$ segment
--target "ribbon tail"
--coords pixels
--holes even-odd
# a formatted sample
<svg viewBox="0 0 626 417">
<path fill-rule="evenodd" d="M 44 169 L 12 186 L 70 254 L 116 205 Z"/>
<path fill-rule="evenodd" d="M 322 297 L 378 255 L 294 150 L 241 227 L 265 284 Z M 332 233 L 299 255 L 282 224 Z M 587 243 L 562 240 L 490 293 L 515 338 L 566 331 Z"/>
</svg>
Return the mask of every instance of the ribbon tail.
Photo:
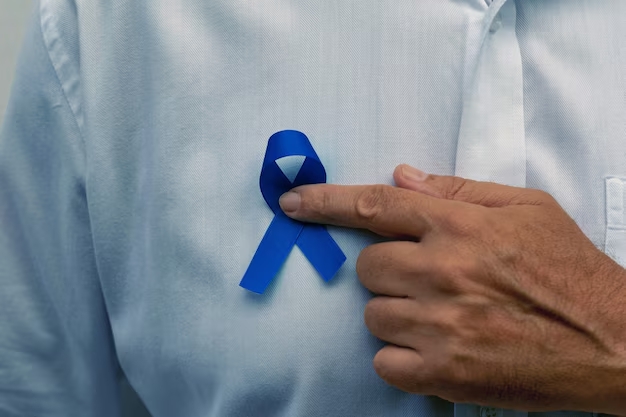
<svg viewBox="0 0 626 417">
<path fill-rule="evenodd" d="M 308 260 L 315 268 L 323 279 L 327 282 L 333 278 L 345 261 L 346 257 L 340 248 L 324 226 L 315 224 L 311 224 L 304 227 L 296 243 Z"/>
<path fill-rule="evenodd" d="M 291 251 L 301 233 L 303 226 L 295 222 L 283 215 L 276 215 L 264 235 L 256 251 L 250 264 L 239 285 L 244 288 L 256 293 L 262 294 L 281 268 Z"/>
</svg>

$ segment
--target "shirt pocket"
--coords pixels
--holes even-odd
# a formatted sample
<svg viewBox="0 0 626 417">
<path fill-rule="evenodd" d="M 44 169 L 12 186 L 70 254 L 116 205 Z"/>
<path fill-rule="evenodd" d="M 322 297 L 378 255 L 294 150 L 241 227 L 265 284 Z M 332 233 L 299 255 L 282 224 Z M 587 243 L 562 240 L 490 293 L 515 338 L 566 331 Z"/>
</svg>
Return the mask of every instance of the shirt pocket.
<svg viewBox="0 0 626 417">
<path fill-rule="evenodd" d="M 626 178 L 622 178 L 612 176 L 605 179 L 606 189 L 606 227 L 605 252 L 612 258 L 622 266 L 626 268 Z"/>
</svg>

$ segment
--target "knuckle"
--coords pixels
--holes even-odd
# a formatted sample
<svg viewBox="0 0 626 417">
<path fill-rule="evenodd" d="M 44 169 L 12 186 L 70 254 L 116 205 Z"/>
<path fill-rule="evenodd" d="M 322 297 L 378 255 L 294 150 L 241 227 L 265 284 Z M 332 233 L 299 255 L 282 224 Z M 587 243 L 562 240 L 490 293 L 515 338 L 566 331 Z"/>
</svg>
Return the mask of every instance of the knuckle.
<svg viewBox="0 0 626 417">
<path fill-rule="evenodd" d="M 462 363 L 467 356 L 469 347 L 482 345 L 487 342 L 486 329 L 495 330 L 494 323 L 497 319 L 491 312 L 491 306 L 479 297 L 466 295 L 460 298 L 457 307 L 448 309 L 444 314 L 439 317 L 439 325 L 449 337 L 450 345 L 450 357 L 454 358 L 455 362 Z"/>
<path fill-rule="evenodd" d="M 300 213 L 304 213 L 308 215 L 315 213 L 324 213 L 329 205 L 328 198 L 328 194 L 323 190 L 314 189 L 303 187 L 299 192 L 301 197 L 299 211 Z"/>
<path fill-rule="evenodd" d="M 482 274 L 482 262 L 475 256 L 469 254 L 466 256 L 455 259 L 449 263 L 449 278 L 457 281 L 460 286 L 463 281 L 470 280 L 477 276 Z"/>
<path fill-rule="evenodd" d="M 355 211 L 357 216 L 361 219 L 367 222 L 372 222 L 377 218 L 384 208 L 384 203 L 388 194 L 388 190 L 386 186 L 382 185 L 375 185 L 364 189 L 357 198 L 355 204 Z"/>
<path fill-rule="evenodd" d="M 459 343 L 450 342 L 442 351 L 434 366 L 437 370 L 437 374 L 444 385 L 451 386 L 461 386 L 468 385 L 471 381 L 471 375 L 468 370 L 472 361 L 471 355 L 468 355 L 465 348 Z"/>
<path fill-rule="evenodd" d="M 479 237 L 481 232 L 486 231 L 484 211 L 479 207 L 473 207 L 465 210 L 462 213 L 457 211 L 452 212 L 447 218 L 447 225 L 453 233 L 459 236 L 468 236 Z"/>
<path fill-rule="evenodd" d="M 480 345 L 481 340 L 475 341 L 472 337 L 475 332 L 473 328 L 468 332 L 465 326 L 483 326 L 483 328 L 477 331 L 484 334 L 484 323 L 478 324 L 472 322 L 472 315 L 467 315 L 463 309 L 448 312 L 438 320 L 438 325 L 442 327 L 447 335 L 447 342 L 438 353 L 437 358 L 431 363 L 434 376 L 439 390 L 447 400 L 458 402 L 467 402 L 475 392 L 481 378 L 479 355 L 475 347 Z"/>
<path fill-rule="evenodd" d="M 334 205 L 333 195 L 329 191 L 323 188 L 319 191 L 320 195 L 311 200 L 314 202 L 312 208 L 314 212 L 320 213 L 324 216 L 328 216 L 331 210 Z"/>
<path fill-rule="evenodd" d="M 436 316 L 433 321 L 443 334 L 445 334 L 449 337 L 454 337 L 457 333 L 457 328 L 461 325 L 458 319 L 459 315 L 455 309 L 447 308 L 441 310 Z"/>
<path fill-rule="evenodd" d="M 443 336 L 447 342 L 446 348 L 441 353 L 440 357 L 444 362 L 449 361 L 454 358 L 455 346 L 461 347 L 465 347 L 468 341 L 468 332 L 463 326 L 467 324 L 468 320 L 458 308 L 454 307 L 445 307 L 438 311 L 432 314 L 431 321 L 431 325 L 436 329 L 437 333 Z M 471 327 L 475 324 L 469 324 Z"/>
<path fill-rule="evenodd" d="M 441 293 L 446 295 L 453 296 L 463 294 L 466 290 L 463 280 L 461 279 L 456 272 L 452 272 L 444 273 L 437 279 L 433 281 L 432 285 Z"/>
<path fill-rule="evenodd" d="M 555 206 L 559 206 L 559 205 L 555 198 L 549 193 L 543 190 L 537 189 L 526 189 L 526 192 L 521 194 L 520 198 L 524 204 L 541 206 L 542 205 Z"/>
<path fill-rule="evenodd" d="M 451 296 L 466 294 L 472 291 L 472 285 L 476 280 L 480 280 L 483 275 L 482 270 L 482 260 L 471 253 L 467 253 L 461 256 L 458 251 L 451 249 L 449 254 L 445 254 L 435 255 L 432 268 L 435 272 L 431 276 L 430 284 L 436 289 L 444 294 L 453 295 Z"/>
<path fill-rule="evenodd" d="M 554 205 L 558 205 L 558 204 L 555 198 L 549 193 L 543 190 L 537 190 L 537 198 L 541 203 L 545 204 Z"/>
<path fill-rule="evenodd" d="M 337 204 L 335 193 L 334 193 L 327 187 L 323 185 L 313 187 L 305 187 L 300 191 L 301 197 L 299 212 L 308 217 L 320 221 L 326 221 L 335 216 Z"/>
<path fill-rule="evenodd" d="M 467 388 L 469 387 L 465 371 L 460 369 L 460 365 L 454 362 L 454 359 L 444 353 L 445 357 L 439 359 L 431 364 L 431 375 L 432 383 L 435 388 L 436 394 L 449 401 L 458 402 L 469 402 L 466 393 Z"/>
<path fill-rule="evenodd" d="M 445 192 L 445 196 L 447 199 L 458 200 L 456 199 L 465 200 L 470 198 L 472 193 L 471 188 L 469 185 L 472 181 L 468 180 L 464 178 L 456 177 L 451 177 L 450 182 Z"/>
</svg>

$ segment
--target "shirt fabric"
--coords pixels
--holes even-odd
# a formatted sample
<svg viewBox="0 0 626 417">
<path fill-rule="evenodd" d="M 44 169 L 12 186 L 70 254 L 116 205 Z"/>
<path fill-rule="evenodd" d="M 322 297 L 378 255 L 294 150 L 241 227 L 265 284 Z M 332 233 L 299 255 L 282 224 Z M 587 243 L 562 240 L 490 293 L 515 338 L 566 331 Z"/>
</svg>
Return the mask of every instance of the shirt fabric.
<svg viewBox="0 0 626 417">
<path fill-rule="evenodd" d="M 325 166 L 329 182 L 340 184 L 391 183 L 394 166 L 405 162 L 429 172 L 542 189 L 552 194 L 596 245 L 626 266 L 626 4 L 619 0 L 400 0 L 375 2 L 323 0 L 36 0 L 0 140 L 0 416 L 119 416 L 118 368 L 122 370 L 153 416 L 201 416 L 520 417 L 593 416 L 582 412 L 529 413 L 447 402 L 436 398 L 407 394 L 389 386 L 376 376 L 370 361 L 384 344 L 368 333 L 361 315 L 371 294 L 358 283 L 354 264 L 361 249 L 380 239 L 367 232 L 328 227 L 348 259 L 332 282 L 324 283 L 297 247 L 264 295 L 253 294 L 237 286 L 273 216 L 259 191 L 259 175 L 268 138 L 277 131 L 291 128 L 306 133 Z"/>
</svg>

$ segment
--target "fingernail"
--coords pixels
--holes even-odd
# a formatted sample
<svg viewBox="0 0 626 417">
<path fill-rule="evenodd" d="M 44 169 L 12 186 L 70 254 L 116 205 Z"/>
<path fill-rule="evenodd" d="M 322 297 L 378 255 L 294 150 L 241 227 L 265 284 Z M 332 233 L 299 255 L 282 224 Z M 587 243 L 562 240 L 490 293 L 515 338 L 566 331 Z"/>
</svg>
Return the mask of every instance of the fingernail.
<svg viewBox="0 0 626 417">
<path fill-rule="evenodd" d="M 294 213 L 299 209 L 301 200 L 300 194 L 296 192 L 290 191 L 283 194 L 279 199 L 279 204 L 282 210 L 286 213 Z"/>
<path fill-rule="evenodd" d="M 401 168 L 402 176 L 406 179 L 413 182 L 421 182 L 425 180 L 429 175 L 411 166 L 406 165 Z"/>
</svg>

